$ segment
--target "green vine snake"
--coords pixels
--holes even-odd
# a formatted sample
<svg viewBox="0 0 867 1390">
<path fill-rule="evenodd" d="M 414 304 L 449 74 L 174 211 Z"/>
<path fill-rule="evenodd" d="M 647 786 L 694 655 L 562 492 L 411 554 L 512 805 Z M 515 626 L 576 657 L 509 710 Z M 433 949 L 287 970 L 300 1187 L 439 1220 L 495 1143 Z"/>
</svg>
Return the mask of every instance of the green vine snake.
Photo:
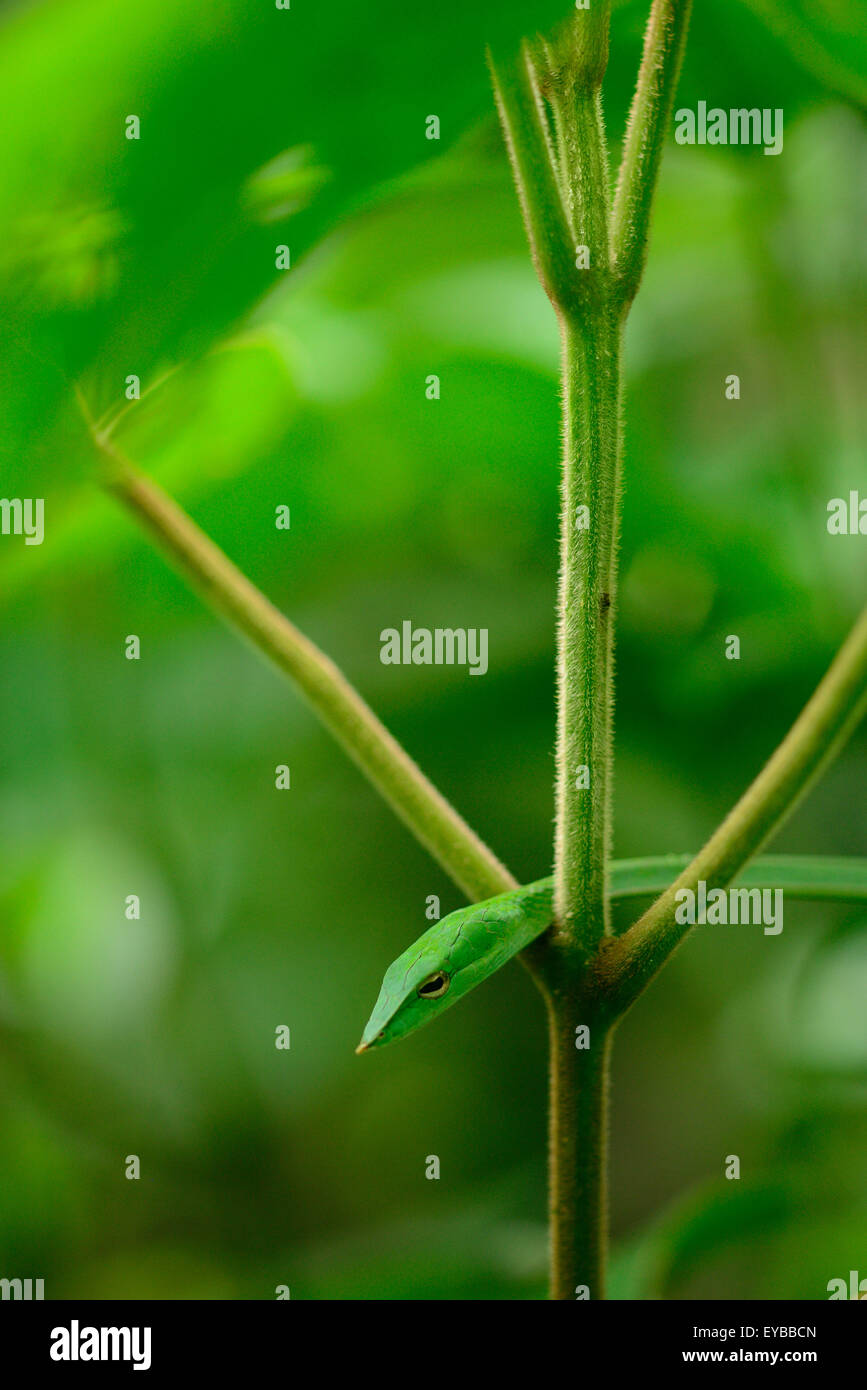
<svg viewBox="0 0 867 1390">
<path fill-rule="evenodd" d="M 432 925 L 387 969 L 377 1001 L 356 1052 L 365 1052 L 407 1036 L 435 1018 L 515 956 L 551 925 L 553 914 L 553 878 L 548 878 L 457 910 Z M 767 856 L 754 860 L 737 879 L 739 885 L 750 888 L 775 886 L 799 899 L 867 902 L 867 860 L 814 857 Z M 617 861 L 610 865 L 609 891 L 612 900 L 656 894 L 665 890 L 690 861 L 689 856 L 669 856 L 661 858 Z"/>
</svg>

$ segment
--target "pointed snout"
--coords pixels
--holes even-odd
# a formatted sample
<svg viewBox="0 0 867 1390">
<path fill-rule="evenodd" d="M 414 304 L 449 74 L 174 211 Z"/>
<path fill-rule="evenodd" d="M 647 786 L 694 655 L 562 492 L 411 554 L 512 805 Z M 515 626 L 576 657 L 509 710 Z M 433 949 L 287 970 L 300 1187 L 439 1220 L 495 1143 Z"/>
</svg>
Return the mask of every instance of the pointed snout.
<svg viewBox="0 0 867 1390">
<path fill-rule="evenodd" d="M 395 1000 L 393 991 L 384 984 L 373 1011 L 364 1028 L 361 1039 L 355 1051 L 357 1055 L 379 1048 L 385 1039 L 388 1027 L 399 1007 L 399 1000 Z"/>
</svg>

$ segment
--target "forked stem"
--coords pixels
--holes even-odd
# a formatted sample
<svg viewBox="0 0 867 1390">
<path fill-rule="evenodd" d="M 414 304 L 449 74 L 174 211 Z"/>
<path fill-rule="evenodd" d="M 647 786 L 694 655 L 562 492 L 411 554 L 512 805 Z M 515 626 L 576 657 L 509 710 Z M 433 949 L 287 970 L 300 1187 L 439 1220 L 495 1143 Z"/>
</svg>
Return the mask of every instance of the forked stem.
<svg viewBox="0 0 867 1390">
<path fill-rule="evenodd" d="M 654 191 L 685 40 L 690 0 L 656 0 L 652 7 L 613 210 L 610 206 L 601 88 L 607 62 L 610 5 L 603 0 L 578 13 L 554 41 L 523 51 L 516 76 L 492 63 L 497 98 L 534 261 L 559 318 L 562 338 L 563 466 L 558 627 L 555 884 L 555 924 L 531 955 L 544 983 L 549 1012 L 550 1054 L 549 1171 L 552 1298 L 604 1298 L 606 1237 L 606 1111 L 610 1034 L 593 993 L 595 974 L 589 967 L 611 938 L 607 868 L 610 856 L 613 705 L 613 645 L 616 604 L 621 442 L 621 343 L 624 320 L 638 287 L 645 258 Z"/>
</svg>

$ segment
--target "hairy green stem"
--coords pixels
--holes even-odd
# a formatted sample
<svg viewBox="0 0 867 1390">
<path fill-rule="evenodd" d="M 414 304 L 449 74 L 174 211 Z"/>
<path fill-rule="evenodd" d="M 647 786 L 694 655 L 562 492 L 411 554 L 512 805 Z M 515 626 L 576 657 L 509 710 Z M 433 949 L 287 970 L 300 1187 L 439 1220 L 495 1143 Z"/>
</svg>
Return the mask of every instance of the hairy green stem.
<svg viewBox="0 0 867 1390">
<path fill-rule="evenodd" d="M 207 603 L 293 681 L 326 726 L 419 841 L 472 900 L 483 899 L 518 886 L 515 879 L 420 770 L 333 663 L 270 602 L 162 489 L 127 462 L 102 435 L 95 438 L 104 464 L 104 484 L 149 531 L 172 560 L 187 575 Z"/>
<path fill-rule="evenodd" d="M 610 1033 L 585 1001 L 585 997 L 568 977 L 560 984 L 549 984 L 548 1011 L 549 1043 L 549 1157 L 550 1297 L 557 1300 L 604 1299 L 608 1241 L 607 1160 Z M 589 1037 L 578 1030 L 589 1029 Z"/>
<path fill-rule="evenodd" d="M 580 285 L 574 273 L 573 234 L 555 161 L 541 93 L 538 65 L 528 44 L 523 44 L 517 63 L 506 62 L 490 51 L 488 57 L 495 97 L 534 264 L 539 280 L 555 307 L 567 306 L 577 312 L 580 300 Z"/>
<path fill-rule="evenodd" d="M 590 11 L 577 18 L 564 41 L 543 45 L 547 69 L 546 82 L 556 135 L 559 176 L 567 206 L 576 254 L 584 247 L 589 254 L 589 264 L 571 279 L 578 284 L 581 305 L 596 312 L 604 305 L 610 277 L 608 158 L 602 107 L 601 88 L 607 64 L 610 5 L 603 0 Z M 558 306 L 568 318 L 568 304 Z"/>
<path fill-rule="evenodd" d="M 560 592 L 559 599 L 557 773 L 555 859 L 555 916 L 557 933 L 568 939 L 585 963 L 610 929 L 605 871 L 610 854 L 610 798 L 613 695 L 612 655 L 618 513 L 620 426 L 620 323 L 614 312 L 602 313 L 578 330 L 567 324 L 563 330 L 564 465 L 562 491 Z"/>
<path fill-rule="evenodd" d="M 614 627 L 616 606 L 621 437 L 621 358 L 623 325 L 643 270 L 655 183 L 682 56 L 689 10 L 686 0 L 654 0 L 620 174 L 616 206 L 609 226 L 608 169 L 600 91 L 608 55 L 609 6 L 602 3 L 576 16 L 567 42 L 548 46 L 549 92 L 557 140 L 557 170 L 576 243 L 576 272 L 583 289 L 576 309 L 560 303 L 563 375 L 564 463 L 562 494 L 558 653 L 558 705 L 554 925 L 539 964 L 549 997 L 551 1060 L 549 1147 L 552 1298 L 575 1298 L 579 1287 L 592 1299 L 604 1298 L 607 1231 L 606 1164 L 607 1098 L 610 1032 L 586 1005 L 595 975 L 587 965 L 608 943 L 611 932 L 607 870 L 611 846 Z M 590 1049 L 576 1048 L 575 1028 L 584 1022 L 591 1028 Z"/>
<path fill-rule="evenodd" d="M 676 921 L 677 893 L 684 889 L 694 890 L 704 880 L 709 888 L 725 887 L 788 817 L 867 712 L 867 609 L 864 610 L 806 707 L 761 772 L 697 856 L 626 934 L 603 944 L 596 969 L 612 1017 L 620 1017 L 646 987 L 692 927 Z"/>
<path fill-rule="evenodd" d="M 551 1297 L 574 1298 L 579 1285 L 592 1298 L 603 1298 L 606 1249 L 605 1144 L 608 1043 L 589 1012 L 581 978 L 610 927 L 606 876 L 609 851 L 612 696 L 612 639 L 617 536 L 622 312 L 611 300 L 608 170 L 600 91 L 608 57 L 609 3 L 603 1 L 575 15 L 569 28 L 550 44 L 524 45 L 516 73 L 491 63 L 497 99 L 536 271 L 558 314 L 562 347 L 563 459 L 558 617 L 556 826 L 554 852 L 554 929 L 525 954 L 533 962 L 548 1006 L 550 1050 L 549 1173 Z M 591 1047 L 576 1047 L 576 1027 L 592 1027 Z"/>
<path fill-rule="evenodd" d="M 685 47 L 692 0 L 654 0 L 646 31 L 641 66 L 628 121 L 612 216 L 612 261 L 619 292 L 625 304 L 631 303 L 639 286 L 646 259 L 653 200 Z"/>
<path fill-rule="evenodd" d="M 523 51 L 520 70 L 532 79 L 509 83 L 494 70 L 500 109 L 534 261 L 560 321 L 562 351 L 563 459 L 558 617 L 556 827 L 554 853 L 554 928 L 529 955 L 537 969 L 548 1005 L 550 1052 L 549 1165 L 551 1297 L 604 1297 L 607 1209 L 605 1188 L 608 1043 L 582 984 L 587 964 L 610 929 L 606 876 L 610 842 L 610 775 L 613 704 L 612 645 L 618 518 L 622 311 L 611 300 L 608 174 L 600 91 L 608 56 L 609 5 L 604 1 L 576 15 L 564 38 Z M 576 1027 L 591 1027 L 590 1047 L 576 1046 Z M 570 240 L 564 241 L 563 206 Z"/>
</svg>

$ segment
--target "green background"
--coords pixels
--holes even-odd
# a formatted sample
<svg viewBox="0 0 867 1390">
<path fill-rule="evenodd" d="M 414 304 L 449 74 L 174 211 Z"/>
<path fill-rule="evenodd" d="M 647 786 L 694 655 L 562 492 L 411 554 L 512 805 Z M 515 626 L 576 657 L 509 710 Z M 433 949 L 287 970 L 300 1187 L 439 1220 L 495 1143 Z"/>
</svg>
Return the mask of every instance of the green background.
<svg viewBox="0 0 867 1390">
<path fill-rule="evenodd" d="M 523 970 L 511 966 L 433 1028 L 378 1056 L 352 1054 L 387 965 L 424 927 L 428 894 L 451 911 L 462 899 L 279 678 L 204 609 L 112 501 L 100 496 L 75 388 L 96 417 L 123 404 L 124 378 L 138 373 L 147 396 L 118 426 L 117 439 L 340 666 L 440 787 L 522 880 L 550 872 L 558 461 L 557 325 L 532 272 L 487 87 L 485 37 L 508 42 L 569 12 L 561 3 L 298 0 L 281 13 L 265 0 L 61 0 L 6 5 L 0 14 L 0 491 L 46 500 L 45 544 L 0 537 L 0 1277 L 45 1278 L 47 1298 L 274 1298 L 421 1298 L 540 1297 L 545 1286 L 545 1052 L 542 1008 Z M 827 501 L 867 485 L 863 400 L 866 39 L 855 1 L 708 0 L 697 7 L 678 103 L 783 108 L 785 152 L 667 146 L 648 270 L 627 334 L 627 412 L 616 750 L 617 856 L 695 850 L 762 764 L 811 691 L 864 600 L 865 538 L 827 535 Z M 745 927 L 699 931 L 620 1028 L 614 1063 L 611 1198 L 616 1296 L 825 1298 L 828 1280 L 866 1269 L 867 920 L 852 909 L 788 904 L 781 937 Z M 776 851 L 867 854 L 867 741 L 861 733 L 775 841 Z M 402 623 L 489 628 L 490 672 L 381 665 L 379 632 Z M 616 158 L 648 4 L 616 4 L 605 108 Z M 291 792 L 274 790 L 274 768 L 291 766 Z M 726 635 L 741 636 L 741 661 L 724 660 Z M 286 243 L 293 269 L 276 272 L 274 246 Z M 741 401 L 724 399 L 727 374 L 741 376 Z M 729 1154 L 741 1157 L 741 1182 L 723 1179 Z M 142 638 L 141 661 L 123 659 L 130 633 Z M 140 115 L 141 140 L 124 139 L 126 115 Z M 126 1155 L 141 1157 L 141 1181 L 124 1178 Z M 142 897 L 141 921 L 124 918 L 129 893 Z M 291 506 L 291 531 L 274 528 L 276 506 Z M 440 143 L 424 138 L 428 114 L 442 119 Z M 442 399 L 425 399 L 428 374 L 441 376 Z M 274 1049 L 279 1024 L 291 1027 L 291 1050 Z M 440 1156 L 441 1180 L 425 1180 L 428 1154 Z"/>
</svg>

